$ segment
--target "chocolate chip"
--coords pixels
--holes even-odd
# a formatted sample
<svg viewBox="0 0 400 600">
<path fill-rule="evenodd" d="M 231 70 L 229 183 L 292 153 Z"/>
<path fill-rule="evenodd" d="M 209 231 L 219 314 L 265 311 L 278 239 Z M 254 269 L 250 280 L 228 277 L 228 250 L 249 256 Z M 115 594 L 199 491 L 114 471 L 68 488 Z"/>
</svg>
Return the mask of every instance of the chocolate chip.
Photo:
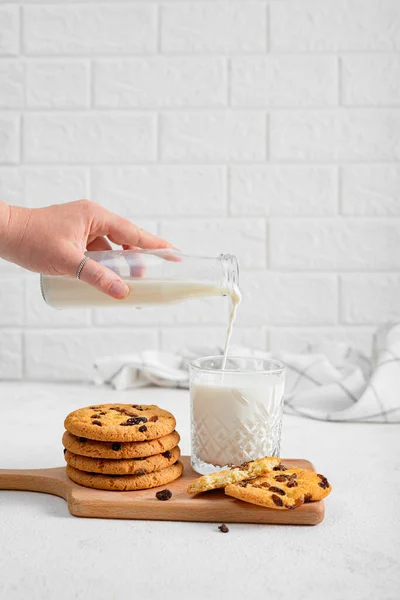
<svg viewBox="0 0 400 600">
<path fill-rule="evenodd" d="M 275 476 L 274 479 L 279 482 L 284 482 L 288 481 L 288 476 L 286 475 L 277 475 L 279 476 Z"/>
<path fill-rule="evenodd" d="M 247 470 L 249 465 L 251 461 L 250 461 L 237 465 L 230 464 L 230 468 L 231 470 L 238 469 L 243 470 Z"/>
<path fill-rule="evenodd" d="M 313 502 L 312 501 L 312 494 L 306 494 L 304 497 L 304 502 L 307 503 Z"/>
<path fill-rule="evenodd" d="M 238 485 L 241 487 L 246 488 L 248 484 L 249 483 L 242 481 L 244 482 L 240 482 Z"/>
<path fill-rule="evenodd" d="M 137 417 L 138 415 L 127 410 L 123 408 L 117 407 L 113 407 L 109 409 L 117 412 L 117 413 L 125 415 L 129 417 Z"/>
<path fill-rule="evenodd" d="M 129 418 L 124 422 L 119 425 L 128 426 L 130 426 L 137 425 L 141 423 L 145 423 L 149 421 L 148 420 L 146 417 L 133 417 Z"/>
<path fill-rule="evenodd" d="M 95 410 L 97 410 L 101 408 L 101 406 L 91 406 L 88 408 Z"/>
<path fill-rule="evenodd" d="M 154 422 L 158 421 L 158 416 L 154 415 L 149 419 L 149 422 Z"/>
<path fill-rule="evenodd" d="M 100 421 L 96 420 L 92 421 L 92 424 L 95 425 L 102 427 L 102 423 Z"/>
<path fill-rule="evenodd" d="M 134 471 L 134 475 L 139 475 L 137 476 L 144 475 L 148 472 L 144 469 L 141 469 L 139 470 L 135 472 Z"/>
<path fill-rule="evenodd" d="M 292 474 L 289 476 L 288 476 L 290 480 L 297 479 L 297 475 L 298 474 L 294 473 Z"/>
<path fill-rule="evenodd" d="M 165 501 L 169 500 L 172 496 L 172 492 L 170 490 L 166 489 L 164 490 L 162 490 L 156 493 L 156 497 L 158 500 Z"/>
<path fill-rule="evenodd" d="M 95 415 L 91 415 L 91 419 L 98 419 L 100 416 L 100 414 L 93 414 Z"/>
<path fill-rule="evenodd" d="M 229 529 L 225 523 L 224 523 L 219 526 L 218 527 L 219 531 L 223 533 L 228 533 L 229 531 Z"/>
<path fill-rule="evenodd" d="M 78 438 L 79 442 L 83 443 L 87 442 L 87 438 L 83 437 L 80 437 Z"/>
<path fill-rule="evenodd" d="M 142 406 L 138 405 L 133 405 L 131 406 L 137 410 L 142 411 L 144 410 Z"/>
<path fill-rule="evenodd" d="M 326 488 L 330 487 L 330 485 L 326 477 L 320 474 L 317 474 L 317 475 L 322 481 L 322 482 L 326 487 Z"/>
<path fill-rule="evenodd" d="M 262 482 L 264 483 L 256 484 L 258 483 L 253 483 L 252 486 L 253 488 L 262 489 L 267 489 L 271 487 L 269 483 L 267 482 Z"/>
<path fill-rule="evenodd" d="M 162 456 L 168 459 L 171 459 L 172 457 L 172 455 L 170 451 L 165 451 L 167 452 L 162 453 Z"/>
<path fill-rule="evenodd" d="M 285 466 L 282 464 L 280 464 L 273 468 L 274 471 L 283 471 L 287 470 Z"/>
<path fill-rule="evenodd" d="M 281 498 L 275 494 L 272 494 L 271 499 L 272 497 L 272 501 L 276 504 L 275 505 L 282 507 L 280 506 L 283 506 L 283 502 Z"/>
<path fill-rule="evenodd" d="M 289 488 L 293 488 L 298 486 L 298 483 L 294 480 L 289 480 L 287 483 L 287 487 Z"/>
<path fill-rule="evenodd" d="M 135 420 L 136 424 L 140 423 L 140 422 L 144 423 L 148 422 L 148 419 L 145 417 L 136 417 Z"/>
<path fill-rule="evenodd" d="M 107 414 L 104 410 L 103 412 L 98 413 L 102 416 L 106 415 Z"/>
<path fill-rule="evenodd" d="M 63 450 L 64 456 L 66 454 L 67 450 L 65 447 Z"/>
<path fill-rule="evenodd" d="M 270 486 L 269 489 L 272 492 L 274 492 L 283 496 L 286 495 L 286 492 L 280 488 L 279 488 L 275 486 Z"/>
<path fill-rule="evenodd" d="M 294 503 L 293 505 L 285 505 L 288 509 L 292 510 L 296 508 L 297 508 L 303 504 L 303 500 L 301 498 L 297 498 Z"/>
<path fill-rule="evenodd" d="M 144 425 L 142 425 L 142 426 L 138 428 L 139 433 L 140 432 L 144 432 L 147 431 L 147 427 Z"/>
<path fill-rule="evenodd" d="M 326 483 L 320 482 L 318 484 L 322 489 L 326 489 L 327 486 L 324 484 Z"/>
<path fill-rule="evenodd" d="M 113 451 L 120 451 L 122 448 L 122 444 L 118 443 L 113 443 L 111 447 Z"/>
</svg>

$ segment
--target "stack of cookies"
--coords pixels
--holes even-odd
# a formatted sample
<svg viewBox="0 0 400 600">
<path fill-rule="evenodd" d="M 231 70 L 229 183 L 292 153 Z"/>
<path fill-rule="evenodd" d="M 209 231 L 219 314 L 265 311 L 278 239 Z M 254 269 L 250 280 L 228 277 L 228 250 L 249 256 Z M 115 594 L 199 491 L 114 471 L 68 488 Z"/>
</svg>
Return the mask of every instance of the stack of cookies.
<svg viewBox="0 0 400 600">
<path fill-rule="evenodd" d="M 64 424 L 66 430 L 63 437 L 64 453 L 69 478 L 80 485 L 96 489 L 122 491 L 128 491 L 152 488 L 167 484 L 180 477 L 184 468 L 180 460 L 179 435 L 175 430 L 176 420 L 172 414 L 153 405 L 105 404 L 91 406 L 79 409 L 68 415 Z"/>
</svg>

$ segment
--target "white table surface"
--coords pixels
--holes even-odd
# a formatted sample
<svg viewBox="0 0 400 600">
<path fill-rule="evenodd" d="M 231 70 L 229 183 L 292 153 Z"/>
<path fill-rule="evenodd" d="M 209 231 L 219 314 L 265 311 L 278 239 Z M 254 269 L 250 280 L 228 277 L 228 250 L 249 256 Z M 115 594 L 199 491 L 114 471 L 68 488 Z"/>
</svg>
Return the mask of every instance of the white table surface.
<svg viewBox="0 0 400 600">
<path fill-rule="evenodd" d="M 71 517 L 63 499 L 39 493 L 0 491 L 0 600 L 26 599 L 51 600 L 78 599 L 93 600 L 220 598 L 250 598 L 304 600 L 322 599 L 387 600 L 400 598 L 400 431 L 398 425 L 342 424 L 319 422 L 285 416 L 281 456 L 309 458 L 332 482 L 333 492 L 326 502 L 326 519 L 316 527 L 302 527 L 232 524 L 228 534 L 219 533 L 217 524 L 83 519 Z M 118 393 L 106 389 L 65 384 L 1 383 L 0 388 L 0 468 L 38 468 L 64 465 L 61 444 L 64 416 L 82 405 L 105 402 L 156 403 L 176 414 L 183 453 L 189 453 L 189 392 L 178 390 L 150 389 Z"/>
</svg>

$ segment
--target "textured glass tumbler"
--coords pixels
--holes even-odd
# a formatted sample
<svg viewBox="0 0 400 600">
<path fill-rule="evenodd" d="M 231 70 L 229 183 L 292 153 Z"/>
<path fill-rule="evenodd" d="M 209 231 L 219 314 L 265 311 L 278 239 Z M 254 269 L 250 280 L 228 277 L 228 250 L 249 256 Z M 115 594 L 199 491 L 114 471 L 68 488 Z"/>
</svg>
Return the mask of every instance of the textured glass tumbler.
<svg viewBox="0 0 400 600">
<path fill-rule="evenodd" d="M 200 474 L 206 474 L 266 456 L 280 456 L 280 446 L 284 392 L 285 367 L 279 360 L 250 357 L 229 357 L 225 371 L 221 369 L 223 356 L 216 356 L 197 359 L 190 364 L 191 430 L 191 460 L 193 469 Z"/>
</svg>

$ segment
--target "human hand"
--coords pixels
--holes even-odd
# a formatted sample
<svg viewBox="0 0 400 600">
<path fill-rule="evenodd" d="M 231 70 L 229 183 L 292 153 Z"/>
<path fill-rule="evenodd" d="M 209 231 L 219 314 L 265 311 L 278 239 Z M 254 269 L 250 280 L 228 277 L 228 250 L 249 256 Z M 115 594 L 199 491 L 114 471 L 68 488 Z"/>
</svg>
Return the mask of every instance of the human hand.
<svg viewBox="0 0 400 600">
<path fill-rule="evenodd" d="M 126 249 L 141 248 L 152 249 L 173 248 L 169 243 L 111 212 L 96 203 L 86 200 L 78 201 L 36 209 L 30 209 L 0 204 L 0 256 L 29 270 L 50 275 L 64 275 L 75 277 L 86 250 L 95 251 L 110 250 L 111 246 L 108 240 Z M 92 260 L 87 260 L 80 274 L 81 279 L 106 294 L 118 299 L 123 299 L 129 294 L 129 288 L 115 272 Z"/>
</svg>

